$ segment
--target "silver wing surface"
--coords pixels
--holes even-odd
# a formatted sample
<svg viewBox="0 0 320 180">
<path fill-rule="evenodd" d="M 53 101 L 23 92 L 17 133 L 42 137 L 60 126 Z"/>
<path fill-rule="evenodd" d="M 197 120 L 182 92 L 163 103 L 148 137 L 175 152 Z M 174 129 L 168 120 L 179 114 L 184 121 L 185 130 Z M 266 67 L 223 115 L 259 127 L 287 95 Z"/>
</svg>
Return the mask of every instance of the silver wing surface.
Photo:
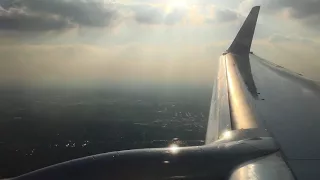
<svg viewBox="0 0 320 180">
<path fill-rule="evenodd" d="M 320 88 L 316 83 L 297 74 L 291 72 L 280 66 L 273 64 L 254 55 L 250 55 L 250 60 L 253 78 L 259 94 L 258 99 L 253 99 L 252 103 L 254 107 L 254 111 L 257 113 L 259 121 L 267 128 L 277 142 L 286 161 L 297 179 L 319 179 L 320 172 L 318 170 L 320 167 L 320 112 Z"/>
<path fill-rule="evenodd" d="M 301 179 L 319 179 L 320 171 L 318 171 L 320 164 L 320 89 L 317 83 L 302 76 L 302 74 L 295 73 L 281 66 L 274 64 L 255 55 L 249 52 L 252 38 L 251 33 L 254 28 L 256 19 L 254 14 L 257 14 L 258 7 L 254 7 L 228 51 L 224 55 L 220 57 L 220 62 L 218 76 L 213 95 L 207 133 L 206 143 L 209 144 L 216 141 L 227 132 L 231 132 L 235 130 L 251 129 L 256 128 L 261 129 L 265 129 L 274 140 L 280 149 L 277 157 L 282 157 L 282 163 L 273 160 L 264 162 L 272 162 L 283 167 L 287 166 L 290 169 L 292 176 L 285 170 L 285 177 L 279 176 L 275 179 L 288 179 L 292 178 Z M 257 179 L 255 178 L 249 178 L 247 174 L 260 174 L 267 169 L 261 171 L 253 162 L 250 173 L 250 166 L 248 165 L 242 168 L 242 174 L 245 174 L 245 178 L 239 178 L 239 171 L 235 177 L 239 179 Z M 264 163 L 263 159 L 258 164 Z"/>
</svg>

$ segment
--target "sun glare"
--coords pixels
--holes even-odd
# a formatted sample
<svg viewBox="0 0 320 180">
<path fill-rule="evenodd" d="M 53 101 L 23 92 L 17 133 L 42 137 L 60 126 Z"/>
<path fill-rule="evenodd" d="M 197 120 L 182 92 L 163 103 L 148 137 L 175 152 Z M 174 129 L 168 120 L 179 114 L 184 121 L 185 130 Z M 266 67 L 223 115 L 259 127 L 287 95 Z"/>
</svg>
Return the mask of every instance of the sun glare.
<svg viewBox="0 0 320 180">
<path fill-rule="evenodd" d="M 171 5 L 169 6 L 180 8 L 178 7 L 185 8 L 188 6 L 186 2 L 182 0 L 174 0 L 169 3 Z"/>
<path fill-rule="evenodd" d="M 186 0 L 172 0 L 168 2 L 168 8 L 171 9 L 188 8 L 188 4 L 187 4 Z"/>
</svg>

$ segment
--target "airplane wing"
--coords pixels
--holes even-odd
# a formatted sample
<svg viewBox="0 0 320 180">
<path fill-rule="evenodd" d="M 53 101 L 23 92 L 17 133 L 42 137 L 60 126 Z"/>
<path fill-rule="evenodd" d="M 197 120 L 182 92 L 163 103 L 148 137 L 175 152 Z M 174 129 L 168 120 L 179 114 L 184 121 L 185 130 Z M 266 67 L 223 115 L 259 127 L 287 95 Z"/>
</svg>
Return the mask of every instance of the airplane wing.
<svg viewBox="0 0 320 180">
<path fill-rule="evenodd" d="M 267 130 L 270 136 L 274 138 L 278 147 L 283 161 L 296 179 L 318 179 L 320 174 L 317 170 L 320 165 L 320 147 L 319 143 L 320 115 L 319 107 L 320 103 L 320 88 L 316 83 L 311 80 L 304 78 L 301 74 L 295 73 L 283 67 L 270 62 L 250 53 L 250 49 L 259 10 L 260 7 L 254 7 L 228 50 L 228 54 L 220 57 L 220 63 L 217 81 L 216 90 L 213 94 L 207 133 L 206 143 L 209 144 L 219 139 L 223 132 L 235 130 L 258 128 Z"/>
<path fill-rule="evenodd" d="M 318 136 L 320 112 L 317 105 L 320 101 L 319 87 L 313 82 L 280 66 L 273 64 L 250 53 L 251 45 L 260 7 L 254 7 L 251 11 L 230 47 L 220 58 L 219 70 L 213 93 L 205 145 L 193 147 L 181 147 L 173 146 L 166 148 L 132 150 L 113 152 L 86 157 L 59 164 L 35 171 L 12 179 L 17 180 L 40 179 L 202 179 L 259 180 L 273 179 L 278 180 L 301 179 L 318 179 L 320 173 L 316 171 L 320 164 L 320 148 Z"/>
</svg>

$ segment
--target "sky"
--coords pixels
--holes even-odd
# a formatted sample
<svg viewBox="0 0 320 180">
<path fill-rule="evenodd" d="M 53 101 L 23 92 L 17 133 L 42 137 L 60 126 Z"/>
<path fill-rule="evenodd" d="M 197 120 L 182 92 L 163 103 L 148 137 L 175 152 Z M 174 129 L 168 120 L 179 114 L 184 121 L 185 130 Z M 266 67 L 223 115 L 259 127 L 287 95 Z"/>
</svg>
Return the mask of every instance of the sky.
<svg viewBox="0 0 320 180">
<path fill-rule="evenodd" d="M 172 0 L 0 0 L 0 84 L 48 85 L 60 83 L 69 84 L 89 84 L 94 82 L 157 83 L 163 84 L 184 83 L 197 85 L 212 84 L 215 77 L 219 56 L 229 46 L 250 10 L 254 5 L 261 5 L 261 11 L 258 21 L 252 49 L 259 56 L 295 71 L 303 74 L 311 79 L 320 80 L 320 61 L 317 56 L 320 45 L 320 11 L 320 0 Z"/>
</svg>

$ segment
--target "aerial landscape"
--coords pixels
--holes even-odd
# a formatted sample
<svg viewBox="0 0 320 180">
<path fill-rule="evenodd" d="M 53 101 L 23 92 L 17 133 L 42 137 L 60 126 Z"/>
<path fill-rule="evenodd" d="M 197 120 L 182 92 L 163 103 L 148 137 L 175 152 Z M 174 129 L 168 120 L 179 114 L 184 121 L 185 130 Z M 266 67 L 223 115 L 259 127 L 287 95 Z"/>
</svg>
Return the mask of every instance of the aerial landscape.
<svg viewBox="0 0 320 180">
<path fill-rule="evenodd" d="M 320 76 L 319 71 L 320 25 L 319 0 L 306 1 L 296 0 L 240 0 L 23 0 L 0 0 L 0 179 L 11 178 L 15 180 L 36 179 L 69 179 L 106 179 L 122 177 L 154 179 L 196 179 L 200 178 L 217 179 L 239 179 L 251 178 L 252 174 L 258 179 L 313 179 L 320 176 L 318 168 L 320 164 L 319 128 Z"/>
<path fill-rule="evenodd" d="M 166 147 L 173 143 L 183 146 L 204 144 L 207 121 L 209 110 L 212 86 L 199 87 L 174 85 L 170 87 L 156 87 L 124 88 L 120 89 L 104 87 L 94 88 L 37 88 L 7 87 L 0 90 L 1 107 L 0 134 L 0 177 L 12 177 L 57 163 L 86 156 L 113 151 L 140 148 Z"/>
</svg>

